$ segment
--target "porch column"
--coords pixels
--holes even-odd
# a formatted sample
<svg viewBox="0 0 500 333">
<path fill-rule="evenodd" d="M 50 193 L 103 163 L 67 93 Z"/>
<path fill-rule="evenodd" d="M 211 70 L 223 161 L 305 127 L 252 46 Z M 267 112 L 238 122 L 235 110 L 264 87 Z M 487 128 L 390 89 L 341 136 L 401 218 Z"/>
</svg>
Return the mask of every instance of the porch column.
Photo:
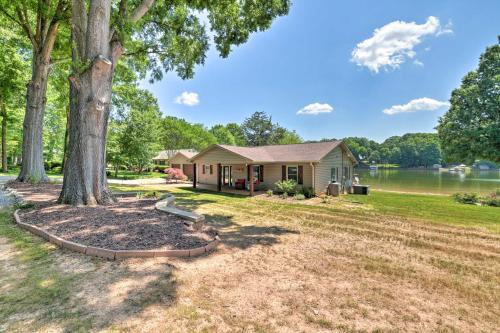
<svg viewBox="0 0 500 333">
<path fill-rule="evenodd" d="M 217 166 L 217 189 L 220 193 L 222 189 L 222 167 L 220 163 L 218 163 Z"/>
<path fill-rule="evenodd" d="M 193 165 L 193 188 L 196 188 L 197 184 L 197 165 L 195 162 Z"/>
<path fill-rule="evenodd" d="M 249 183 L 250 196 L 253 196 L 254 194 L 254 180 L 253 165 L 251 164 L 250 163 L 249 168 L 250 172 Z"/>
</svg>

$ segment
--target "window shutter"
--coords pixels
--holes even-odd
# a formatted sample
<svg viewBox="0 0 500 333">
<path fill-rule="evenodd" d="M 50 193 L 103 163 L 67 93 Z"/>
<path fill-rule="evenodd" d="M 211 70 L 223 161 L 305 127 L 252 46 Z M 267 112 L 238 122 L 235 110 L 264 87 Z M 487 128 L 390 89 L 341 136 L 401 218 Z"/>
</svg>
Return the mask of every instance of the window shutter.
<svg viewBox="0 0 500 333">
<path fill-rule="evenodd" d="M 202 164 L 202 174 L 205 174 L 206 173 L 205 168 L 205 164 Z"/>
<path fill-rule="evenodd" d="M 264 167 L 265 166 L 261 165 L 259 167 L 260 171 L 259 169 L 259 181 L 262 182 L 264 181 Z"/>
<path fill-rule="evenodd" d="M 286 165 L 282 165 L 282 181 L 285 181 L 286 179 Z"/>
<path fill-rule="evenodd" d="M 251 166 L 247 165 L 247 181 L 250 181 L 250 167 Z"/>
<path fill-rule="evenodd" d="M 213 174 L 213 165 L 210 165 L 210 174 Z"/>
<path fill-rule="evenodd" d="M 300 165 L 298 167 L 298 184 L 301 185 L 303 184 L 303 167 L 304 166 Z"/>
</svg>

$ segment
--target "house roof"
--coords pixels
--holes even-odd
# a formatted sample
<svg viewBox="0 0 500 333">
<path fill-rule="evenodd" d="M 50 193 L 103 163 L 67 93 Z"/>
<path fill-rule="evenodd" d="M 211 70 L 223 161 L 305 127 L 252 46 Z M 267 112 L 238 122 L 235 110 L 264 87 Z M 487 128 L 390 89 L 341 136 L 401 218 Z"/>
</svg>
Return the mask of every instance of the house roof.
<svg viewBox="0 0 500 333">
<path fill-rule="evenodd" d="M 198 152 L 194 150 L 186 149 L 182 149 L 177 152 L 177 153 L 172 156 L 172 158 L 179 154 L 182 155 L 188 159 L 190 159 L 194 157 L 194 156 L 198 154 Z"/>
<path fill-rule="evenodd" d="M 198 152 L 194 150 L 190 149 L 179 149 L 177 150 L 165 150 L 158 153 L 153 159 L 154 160 L 167 160 L 171 158 L 177 154 L 178 153 L 180 153 L 189 159 L 195 156 Z"/>
<path fill-rule="evenodd" d="M 345 144 L 341 141 L 337 140 L 338 141 L 331 141 L 311 143 L 294 144 L 284 145 L 273 145 L 253 147 L 242 147 L 226 145 L 214 145 L 206 149 L 193 157 L 192 159 L 197 158 L 215 147 L 219 147 L 220 148 L 238 155 L 252 162 L 268 163 L 277 162 L 318 162 L 330 152 L 338 146 L 342 146 L 352 160 L 356 163 L 356 160 Z"/>
</svg>

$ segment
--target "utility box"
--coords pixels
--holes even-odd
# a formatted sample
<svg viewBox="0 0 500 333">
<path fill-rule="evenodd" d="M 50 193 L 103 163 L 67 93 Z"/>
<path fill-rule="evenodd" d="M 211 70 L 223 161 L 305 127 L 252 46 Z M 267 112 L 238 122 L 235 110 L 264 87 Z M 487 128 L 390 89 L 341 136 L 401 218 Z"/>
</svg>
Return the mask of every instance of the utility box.
<svg viewBox="0 0 500 333">
<path fill-rule="evenodd" d="M 332 196 L 339 196 L 340 194 L 341 189 L 341 185 L 338 183 L 332 183 L 328 185 L 328 194 Z"/>
<path fill-rule="evenodd" d="M 369 193 L 369 185 L 353 185 L 353 194 L 368 195 Z"/>
</svg>

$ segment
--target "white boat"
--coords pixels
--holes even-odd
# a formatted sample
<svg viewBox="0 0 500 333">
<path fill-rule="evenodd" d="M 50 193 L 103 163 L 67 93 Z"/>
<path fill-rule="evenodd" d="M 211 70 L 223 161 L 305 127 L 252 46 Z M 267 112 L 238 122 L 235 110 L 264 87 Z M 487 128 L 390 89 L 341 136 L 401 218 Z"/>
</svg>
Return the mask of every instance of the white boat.
<svg viewBox="0 0 500 333">
<path fill-rule="evenodd" d="M 378 170 L 378 166 L 374 165 L 370 165 L 369 168 L 371 170 Z"/>
</svg>

